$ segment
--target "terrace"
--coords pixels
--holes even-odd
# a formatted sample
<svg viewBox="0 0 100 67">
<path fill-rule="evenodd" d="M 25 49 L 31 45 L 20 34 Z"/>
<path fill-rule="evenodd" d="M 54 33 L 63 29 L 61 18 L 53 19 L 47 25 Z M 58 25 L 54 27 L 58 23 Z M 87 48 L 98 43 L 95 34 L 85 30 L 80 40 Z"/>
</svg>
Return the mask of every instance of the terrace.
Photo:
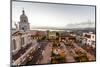
<svg viewBox="0 0 100 67">
<path fill-rule="evenodd" d="M 18 54 L 12 55 L 12 59 L 15 61 L 16 60 L 24 54 L 32 45 L 32 43 L 28 44 L 27 44 L 25 48 L 22 47 L 17 53 Z"/>
</svg>

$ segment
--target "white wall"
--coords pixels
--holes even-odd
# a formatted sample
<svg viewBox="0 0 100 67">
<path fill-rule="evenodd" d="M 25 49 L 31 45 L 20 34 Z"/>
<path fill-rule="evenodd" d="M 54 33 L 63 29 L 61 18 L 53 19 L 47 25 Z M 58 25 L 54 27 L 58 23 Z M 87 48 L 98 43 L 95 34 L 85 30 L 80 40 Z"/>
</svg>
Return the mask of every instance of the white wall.
<svg viewBox="0 0 100 67">
<path fill-rule="evenodd" d="M 12 36 L 12 42 L 14 38 L 16 42 L 16 48 L 17 49 L 13 50 L 14 54 L 18 52 L 18 50 L 22 49 L 21 48 L 21 44 L 20 46 L 21 40 L 20 39 L 20 35 L 16 36 Z"/>
<path fill-rule="evenodd" d="M 0 67 L 11 67 L 9 66 L 10 64 L 10 0 L 0 0 Z M 95 24 L 97 24 L 97 32 L 98 30 L 97 35 L 97 61 L 96 62 L 92 62 L 80 63 L 73 63 L 61 64 L 57 65 L 59 64 L 51 65 L 43 65 L 40 67 L 48 67 L 46 66 L 51 67 L 67 67 L 65 66 L 70 67 L 81 67 L 79 66 L 84 67 L 88 67 L 86 66 L 91 67 L 100 67 L 98 66 L 100 63 L 100 51 L 99 53 L 100 49 L 100 40 L 99 42 L 100 38 L 100 29 L 99 31 L 100 27 L 100 1 L 99 3 L 100 0 L 34 0 L 37 1 L 51 2 L 64 3 L 79 4 L 92 4 L 97 6 L 97 22 L 99 22 Z M 41 65 L 37 66 L 38 67 Z"/>
</svg>

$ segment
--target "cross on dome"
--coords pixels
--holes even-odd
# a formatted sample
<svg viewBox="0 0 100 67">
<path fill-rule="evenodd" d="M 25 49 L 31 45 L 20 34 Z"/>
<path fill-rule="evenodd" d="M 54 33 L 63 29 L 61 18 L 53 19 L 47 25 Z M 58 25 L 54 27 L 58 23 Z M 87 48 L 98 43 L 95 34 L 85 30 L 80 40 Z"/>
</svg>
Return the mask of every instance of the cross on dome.
<svg viewBox="0 0 100 67">
<path fill-rule="evenodd" d="M 24 7 L 22 13 L 23 11 L 23 16 L 25 14 Z"/>
</svg>

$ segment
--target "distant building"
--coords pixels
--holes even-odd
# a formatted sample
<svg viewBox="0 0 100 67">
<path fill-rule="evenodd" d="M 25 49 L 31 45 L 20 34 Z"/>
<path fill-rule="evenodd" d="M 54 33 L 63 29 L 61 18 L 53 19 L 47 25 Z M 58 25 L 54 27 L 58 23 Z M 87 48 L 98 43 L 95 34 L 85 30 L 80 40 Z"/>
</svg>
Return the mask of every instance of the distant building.
<svg viewBox="0 0 100 67">
<path fill-rule="evenodd" d="M 76 35 L 74 34 L 69 33 L 71 32 L 63 32 L 59 37 L 59 41 L 65 41 L 63 42 L 69 41 L 67 42 L 71 41 L 76 42 Z"/>
<path fill-rule="evenodd" d="M 95 47 L 96 40 L 95 39 L 95 34 L 91 32 L 87 33 L 83 33 L 83 37 L 82 44 L 86 44 L 91 46 L 94 47 Z"/>
<path fill-rule="evenodd" d="M 57 35 L 56 37 L 56 32 L 55 31 L 51 31 L 47 30 L 47 38 L 50 39 L 56 39 Z"/>
</svg>

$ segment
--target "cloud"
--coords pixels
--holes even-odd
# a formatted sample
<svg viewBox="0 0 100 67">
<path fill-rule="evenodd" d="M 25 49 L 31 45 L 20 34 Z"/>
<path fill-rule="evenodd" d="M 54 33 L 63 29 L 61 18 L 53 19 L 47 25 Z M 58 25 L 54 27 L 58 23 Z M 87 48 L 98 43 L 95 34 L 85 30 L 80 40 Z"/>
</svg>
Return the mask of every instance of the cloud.
<svg viewBox="0 0 100 67">
<path fill-rule="evenodd" d="M 69 24 L 66 25 L 67 28 L 82 28 L 91 27 L 95 27 L 95 23 L 91 22 L 83 22 L 81 23 Z"/>
</svg>

